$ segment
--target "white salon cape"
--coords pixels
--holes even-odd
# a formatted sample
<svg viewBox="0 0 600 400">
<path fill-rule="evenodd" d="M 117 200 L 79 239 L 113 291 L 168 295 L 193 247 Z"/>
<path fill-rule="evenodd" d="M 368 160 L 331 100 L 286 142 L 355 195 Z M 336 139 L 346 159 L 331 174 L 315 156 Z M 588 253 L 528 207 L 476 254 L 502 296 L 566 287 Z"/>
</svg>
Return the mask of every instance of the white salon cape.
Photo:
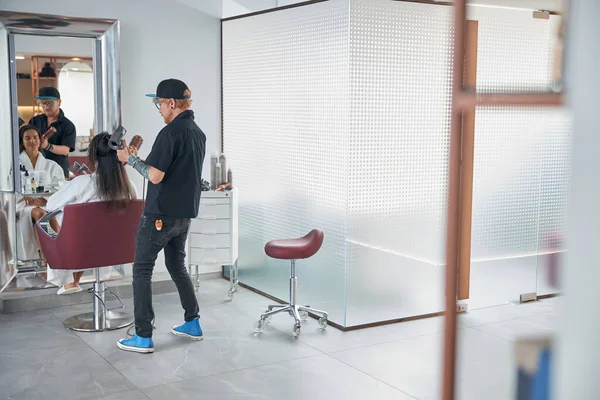
<svg viewBox="0 0 600 400">
<path fill-rule="evenodd" d="M 59 191 L 49 198 L 45 209 L 49 212 L 57 210 L 63 210 L 66 205 L 102 201 L 98 194 L 95 182 L 95 173 L 88 175 L 83 175 L 76 177 L 62 186 Z M 47 272 L 47 280 L 57 286 L 61 286 L 73 282 L 73 273 L 85 270 L 53 270 L 51 265 L 48 265 Z M 101 267 L 99 270 L 101 280 L 108 280 L 112 274 L 113 267 Z M 59 225 L 62 225 L 63 215 L 61 212 L 56 218 Z M 138 195 L 135 185 L 130 181 L 130 185 L 134 191 L 136 199 Z"/>
<path fill-rule="evenodd" d="M 31 206 L 27 206 L 23 200 L 17 203 L 16 207 L 18 230 L 17 240 L 18 246 L 18 255 L 21 260 L 26 260 L 39 259 L 39 249 L 35 233 L 35 228 L 31 218 L 31 212 L 35 207 Z M 35 167 L 32 164 L 27 154 L 23 150 L 18 158 L 22 166 L 23 164 L 31 177 L 33 171 L 44 174 L 43 182 L 46 186 L 50 187 L 65 181 L 64 171 L 55 161 L 51 160 L 45 159 L 41 153 L 38 156 Z"/>
</svg>

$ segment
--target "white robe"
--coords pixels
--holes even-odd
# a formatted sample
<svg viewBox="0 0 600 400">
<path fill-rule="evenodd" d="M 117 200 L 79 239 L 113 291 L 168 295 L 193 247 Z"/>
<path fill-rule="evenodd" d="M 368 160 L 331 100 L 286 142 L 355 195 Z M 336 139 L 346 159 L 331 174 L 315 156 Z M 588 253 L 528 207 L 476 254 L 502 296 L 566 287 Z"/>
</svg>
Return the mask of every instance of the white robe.
<svg viewBox="0 0 600 400">
<path fill-rule="evenodd" d="M 64 184 L 59 191 L 50 197 L 45 208 L 50 212 L 60 209 L 63 210 L 66 205 L 101 201 L 98 194 L 94 178 L 95 174 L 89 175 L 81 175 Z M 48 264 L 47 273 L 47 280 L 55 285 L 60 286 L 73 282 L 73 273 L 79 271 L 85 270 L 54 270 Z M 112 271 L 112 267 L 100 267 L 100 280 L 106 280 L 110 278 Z M 61 212 L 56 218 L 59 225 L 62 225 L 63 215 Z M 130 180 L 130 184 L 135 193 L 135 198 L 139 197 L 135 186 Z"/>
<path fill-rule="evenodd" d="M 39 249 L 31 216 L 31 212 L 34 206 L 27 206 L 22 199 L 16 204 L 17 219 L 18 223 L 17 238 L 18 250 L 17 252 L 19 259 L 24 260 L 39 259 Z M 40 152 L 34 168 L 26 152 L 21 152 L 19 158 L 21 166 L 23 164 L 30 175 L 34 172 L 43 173 L 44 186 L 49 188 L 65 181 L 63 169 L 54 161 L 45 159 Z"/>
</svg>

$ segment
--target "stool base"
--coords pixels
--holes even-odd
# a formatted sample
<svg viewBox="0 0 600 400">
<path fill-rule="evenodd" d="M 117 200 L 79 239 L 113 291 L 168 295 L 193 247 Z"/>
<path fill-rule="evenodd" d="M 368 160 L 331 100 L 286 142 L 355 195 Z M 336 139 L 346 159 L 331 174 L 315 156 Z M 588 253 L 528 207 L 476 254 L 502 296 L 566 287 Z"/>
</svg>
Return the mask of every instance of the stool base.
<svg viewBox="0 0 600 400">
<path fill-rule="evenodd" d="M 300 334 L 302 320 L 307 319 L 309 314 L 312 314 L 320 317 L 319 322 L 320 329 L 325 329 L 328 324 L 328 314 L 324 311 L 312 308 L 309 306 L 302 306 L 285 304 L 283 305 L 270 305 L 265 313 L 262 314 L 259 320 L 255 324 L 255 332 L 260 333 L 264 330 L 264 325 L 269 322 L 272 316 L 280 313 L 287 312 L 295 321 L 292 332 L 294 337 L 298 337 Z"/>
</svg>

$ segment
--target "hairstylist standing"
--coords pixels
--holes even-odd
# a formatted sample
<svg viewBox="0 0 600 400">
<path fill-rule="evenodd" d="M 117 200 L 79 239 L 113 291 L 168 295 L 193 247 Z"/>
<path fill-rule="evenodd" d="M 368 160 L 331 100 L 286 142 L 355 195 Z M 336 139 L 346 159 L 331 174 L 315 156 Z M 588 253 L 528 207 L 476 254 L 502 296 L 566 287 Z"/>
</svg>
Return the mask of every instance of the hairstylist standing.
<svg viewBox="0 0 600 400">
<path fill-rule="evenodd" d="M 199 309 L 193 285 L 185 267 L 185 246 L 191 219 L 198 215 L 201 191 L 201 177 L 204 158 L 206 137 L 194 121 L 194 112 L 188 109 L 191 105 L 191 92 L 184 82 L 174 79 L 161 81 L 157 88 L 156 94 L 150 95 L 167 125 L 159 133 L 148 157 L 144 162 L 127 148 L 118 151 L 119 161 L 126 162 L 149 181 L 145 210 L 140 222 L 136 238 L 136 252 L 133 270 L 134 311 L 136 335 L 130 338 L 118 340 L 117 346 L 123 350 L 144 353 L 154 352 L 152 336 L 154 314 L 152 306 L 151 277 L 158 253 L 164 249 L 166 266 L 178 290 L 184 313 L 185 324 L 171 328 L 173 334 L 196 340 L 204 339 L 199 319 Z"/>
</svg>

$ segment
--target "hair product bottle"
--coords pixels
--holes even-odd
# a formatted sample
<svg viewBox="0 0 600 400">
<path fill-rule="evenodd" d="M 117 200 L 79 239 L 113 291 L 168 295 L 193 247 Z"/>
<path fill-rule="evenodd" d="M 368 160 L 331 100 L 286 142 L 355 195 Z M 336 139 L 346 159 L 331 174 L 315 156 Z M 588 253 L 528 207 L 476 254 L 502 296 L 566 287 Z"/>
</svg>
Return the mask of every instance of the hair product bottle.
<svg viewBox="0 0 600 400">
<path fill-rule="evenodd" d="M 227 171 L 227 178 L 226 182 L 231 184 L 232 185 L 233 185 L 232 172 L 230 168 Z"/>
<path fill-rule="evenodd" d="M 211 157 L 211 179 L 210 186 L 212 190 L 216 190 L 217 186 L 218 187 L 216 171 L 216 165 L 218 161 L 218 157 L 216 154 L 212 154 Z"/>
<path fill-rule="evenodd" d="M 220 186 L 222 182 L 221 181 L 222 172 L 221 171 L 221 165 L 218 161 L 216 164 L 215 171 L 215 175 L 216 179 L 215 184 L 216 182 L 216 187 Z"/>
<path fill-rule="evenodd" d="M 221 164 L 221 168 L 220 183 L 226 183 L 227 181 L 227 167 L 226 163 L 227 163 L 225 154 L 221 153 L 219 157 L 219 163 Z"/>
</svg>

